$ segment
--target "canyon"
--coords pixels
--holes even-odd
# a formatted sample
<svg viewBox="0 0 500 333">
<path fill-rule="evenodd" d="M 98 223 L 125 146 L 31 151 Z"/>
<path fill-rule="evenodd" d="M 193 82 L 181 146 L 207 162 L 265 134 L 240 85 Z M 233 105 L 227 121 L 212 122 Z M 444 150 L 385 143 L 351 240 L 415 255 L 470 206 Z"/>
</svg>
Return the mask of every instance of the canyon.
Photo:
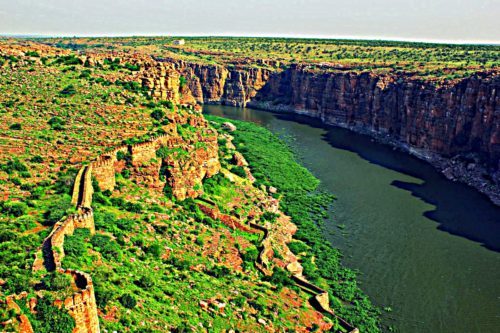
<svg viewBox="0 0 500 333">
<path fill-rule="evenodd" d="M 500 86 L 500 77 L 497 70 L 479 72 L 466 78 L 441 83 L 422 80 L 411 75 L 381 74 L 354 71 L 347 68 L 315 67 L 303 64 L 293 64 L 285 68 L 278 67 L 274 64 L 257 67 L 236 64 L 229 66 L 193 63 L 173 58 L 157 59 L 172 64 L 186 79 L 186 84 L 197 102 L 202 103 L 256 108 L 273 111 L 298 113 L 321 119 L 324 123 L 345 128 L 371 136 L 377 140 L 391 145 L 431 163 L 449 179 L 466 183 L 487 195 L 495 204 L 500 205 L 500 114 L 498 90 Z"/>
</svg>

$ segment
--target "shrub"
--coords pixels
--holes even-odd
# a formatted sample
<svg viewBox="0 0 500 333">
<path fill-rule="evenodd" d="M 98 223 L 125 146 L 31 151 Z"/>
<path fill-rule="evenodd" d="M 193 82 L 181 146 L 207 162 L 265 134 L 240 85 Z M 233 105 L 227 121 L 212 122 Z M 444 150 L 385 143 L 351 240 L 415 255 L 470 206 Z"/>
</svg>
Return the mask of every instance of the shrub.
<svg viewBox="0 0 500 333">
<path fill-rule="evenodd" d="M 54 225 L 56 222 L 60 221 L 63 217 L 67 215 L 68 210 L 72 207 L 69 196 L 65 196 L 51 203 L 48 208 L 44 213 L 43 216 L 45 220 L 42 223 L 43 225 L 50 226 Z"/>
<path fill-rule="evenodd" d="M 31 322 L 36 333 L 71 333 L 75 326 L 75 321 L 64 308 L 64 307 L 60 309 L 53 305 L 54 300 L 50 295 L 46 295 L 38 301 L 36 308 L 36 321 Z"/>
<path fill-rule="evenodd" d="M 91 71 L 87 69 L 85 70 L 83 70 L 80 75 L 79 78 L 89 78 L 91 74 Z"/>
<path fill-rule="evenodd" d="M 66 122 L 61 118 L 57 116 L 53 117 L 48 121 L 48 123 L 52 130 L 63 130 Z"/>
<path fill-rule="evenodd" d="M 148 276 L 144 276 L 139 279 L 140 280 L 135 281 L 135 284 L 140 287 L 146 290 L 148 290 L 154 287 L 155 283 L 153 279 Z"/>
<path fill-rule="evenodd" d="M 226 276 L 230 274 L 230 269 L 225 266 L 221 265 L 214 265 L 208 272 L 208 274 L 212 276 L 217 278 L 221 278 Z"/>
<path fill-rule="evenodd" d="M 139 71 L 140 68 L 139 65 L 133 65 L 127 62 L 128 63 L 125 63 L 124 67 L 130 70 L 131 71 Z"/>
<path fill-rule="evenodd" d="M 183 76 L 181 76 L 180 79 L 180 88 L 182 88 L 186 85 L 187 81 L 185 77 Z"/>
<path fill-rule="evenodd" d="M 308 251 L 308 247 L 305 243 L 301 242 L 292 242 L 288 244 L 288 246 L 291 252 L 297 255 L 297 254 Z"/>
<path fill-rule="evenodd" d="M 7 163 L 1 166 L 1 169 L 7 173 L 10 174 L 14 171 L 23 172 L 27 172 L 28 170 L 27 166 L 21 162 L 16 158 L 13 159 L 8 161 L 7 162 Z"/>
<path fill-rule="evenodd" d="M 146 252 L 149 254 L 153 255 L 154 257 L 159 258 L 162 252 L 162 248 L 159 244 L 155 243 L 148 247 Z"/>
<path fill-rule="evenodd" d="M 15 123 L 11 125 L 8 127 L 12 130 L 21 130 L 22 128 L 21 124 L 19 123 Z"/>
<path fill-rule="evenodd" d="M 119 257 L 121 257 L 121 253 L 120 246 L 115 242 L 117 241 L 111 240 L 110 236 L 97 234 L 91 238 L 90 242 L 95 250 L 99 251 L 106 259 L 111 260 L 119 260 Z"/>
<path fill-rule="evenodd" d="M 119 300 L 122 305 L 127 308 L 130 309 L 134 308 L 137 304 L 136 298 L 133 296 L 129 294 L 125 294 L 121 296 Z"/>
<path fill-rule="evenodd" d="M 284 269 L 277 267 L 275 267 L 271 276 L 267 276 L 263 278 L 265 280 L 270 282 L 274 284 L 279 288 L 283 287 L 284 286 L 290 286 L 294 285 L 294 283 L 288 272 L 287 273 Z"/>
<path fill-rule="evenodd" d="M 243 167 L 239 166 L 234 166 L 231 170 L 231 172 L 243 178 L 246 178 L 247 176 L 245 171 Z"/>
<path fill-rule="evenodd" d="M 41 155 L 37 155 L 31 158 L 31 160 L 32 163 L 43 163 L 44 161 L 43 157 L 39 156 Z"/>
<path fill-rule="evenodd" d="M 44 277 L 43 282 L 47 290 L 52 291 L 58 291 L 68 289 L 71 285 L 71 277 L 65 274 L 56 273 L 52 273 Z"/>
<path fill-rule="evenodd" d="M 25 214 L 26 214 L 27 209 L 27 205 L 25 203 L 19 202 L 0 202 L 0 211 L 5 214 L 10 216 L 19 217 Z"/>
<path fill-rule="evenodd" d="M 65 96 L 71 96 L 76 94 L 76 90 L 74 86 L 73 85 L 69 85 L 64 88 L 64 89 L 60 91 L 60 95 Z"/>
<path fill-rule="evenodd" d="M 40 54 L 36 51 L 27 51 L 25 54 L 25 56 L 34 57 L 40 57 Z"/>
<path fill-rule="evenodd" d="M 258 259 L 259 253 L 258 249 L 254 247 L 248 247 L 245 252 L 241 254 L 242 260 L 246 262 L 254 262 Z"/>
<path fill-rule="evenodd" d="M 107 304 L 107 303 L 113 299 L 114 299 L 114 293 L 111 291 L 102 287 L 98 284 L 96 285 L 94 282 L 95 288 L 95 292 L 96 302 L 99 308 L 103 309 Z"/>
<path fill-rule="evenodd" d="M 151 114 L 150 116 L 154 119 L 158 121 L 159 121 L 163 118 L 165 114 L 164 113 L 161 109 L 155 109 Z"/>
</svg>

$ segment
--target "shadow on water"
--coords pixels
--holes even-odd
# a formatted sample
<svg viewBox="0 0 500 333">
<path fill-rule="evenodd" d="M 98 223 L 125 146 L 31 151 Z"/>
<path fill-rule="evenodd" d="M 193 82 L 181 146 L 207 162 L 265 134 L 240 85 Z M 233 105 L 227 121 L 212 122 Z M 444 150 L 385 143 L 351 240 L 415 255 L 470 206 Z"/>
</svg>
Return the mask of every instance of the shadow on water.
<svg viewBox="0 0 500 333">
<path fill-rule="evenodd" d="M 415 183 L 398 180 L 394 180 L 391 185 L 410 192 L 414 196 L 436 207 L 434 210 L 424 212 L 423 215 L 439 224 L 438 229 L 482 244 L 486 248 L 493 251 L 500 252 L 500 207 L 495 206 L 486 196 L 464 184 L 458 183 L 453 183 L 448 180 L 428 163 L 406 153 L 394 150 L 392 147 L 375 142 L 368 136 L 355 133 L 345 129 L 322 124 L 319 120 L 304 116 L 288 114 L 275 114 L 276 118 L 286 121 L 292 121 L 327 130 L 322 139 L 329 143 L 333 147 L 349 151 L 357 154 L 364 159 L 369 162 L 421 180 L 421 183 Z"/>
</svg>

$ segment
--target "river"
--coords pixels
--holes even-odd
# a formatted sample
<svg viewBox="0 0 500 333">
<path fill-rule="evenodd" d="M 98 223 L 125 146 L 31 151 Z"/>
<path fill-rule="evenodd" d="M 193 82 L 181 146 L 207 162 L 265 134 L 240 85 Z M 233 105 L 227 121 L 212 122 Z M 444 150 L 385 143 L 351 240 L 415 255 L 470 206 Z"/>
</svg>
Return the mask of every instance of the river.
<svg viewBox="0 0 500 333">
<path fill-rule="evenodd" d="M 254 122 L 263 125 L 275 133 L 292 137 L 292 145 L 302 163 L 321 181 L 323 186 L 337 197 L 331 217 L 327 222 L 326 235 L 333 245 L 343 252 L 345 265 L 358 271 L 362 288 L 379 307 L 390 307 L 393 311 L 383 311 L 383 324 L 396 326 L 398 332 L 409 333 L 435 332 L 446 333 L 475 332 L 498 332 L 500 327 L 500 208 L 495 206 L 483 195 L 467 186 L 449 181 L 428 164 L 409 155 L 372 141 L 369 137 L 339 128 L 322 125 L 316 120 L 304 116 L 280 114 L 257 110 L 214 105 L 206 105 L 203 112 L 227 118 Z"/>
</svg>

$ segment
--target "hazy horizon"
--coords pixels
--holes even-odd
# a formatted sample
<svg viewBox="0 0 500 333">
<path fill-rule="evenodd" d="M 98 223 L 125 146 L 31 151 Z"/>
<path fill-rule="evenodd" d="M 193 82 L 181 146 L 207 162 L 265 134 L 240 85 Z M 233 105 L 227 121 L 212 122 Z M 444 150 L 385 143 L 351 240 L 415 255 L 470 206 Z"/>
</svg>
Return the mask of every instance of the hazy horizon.
<svg viewBox="0 0 500 333">
<path fill-rule="evenodd" d="M 248 37 L 324 38 L 331 39 L 355 39 L 472 44 L 500 44 L 500 0 L 478 0 L 473 2 L 462 0 L 385 0 L 376 2 L 369 0 L 354 0 L 348 3 L 331 0 L 275 0 L 271 3 L 261 0 L 220 0 L 210 3 L 197 0 L 174 1 L 170 0 L 124 0 L 119 2 L 108 0 L 75 0 L 70 3 L 66 0 L 19 0 L 15 1 L 0 0 L 0 35 L 6 36 L 57 37 L 96 37 L 100 36 L 119 37 L 139 36 Z"/>
</svg>

